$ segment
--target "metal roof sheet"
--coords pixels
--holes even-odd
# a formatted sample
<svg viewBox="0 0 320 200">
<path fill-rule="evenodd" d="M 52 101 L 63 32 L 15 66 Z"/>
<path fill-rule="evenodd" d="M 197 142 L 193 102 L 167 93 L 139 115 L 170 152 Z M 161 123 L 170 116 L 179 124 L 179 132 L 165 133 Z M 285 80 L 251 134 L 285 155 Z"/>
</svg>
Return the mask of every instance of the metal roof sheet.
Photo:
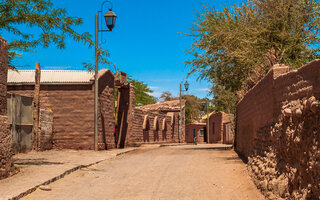
<svg viewBox="0 0 320 200">
<path fill-rule="evenodd" d="M 90 80 L 94 75 L 94 73 L 93 72 L 83 71 L 61 70 L 41 70 L 41 74 L 40 83 L 43 84 L 87 84 L 91 83 Z M 35 80 L 35 70 L 18 70 L 20 71 L 9 70 L 8 73 L 8 77 L 7 79 L 8 85 L 23 84 L 28 84 L 33 85 Z"/>
</svg>

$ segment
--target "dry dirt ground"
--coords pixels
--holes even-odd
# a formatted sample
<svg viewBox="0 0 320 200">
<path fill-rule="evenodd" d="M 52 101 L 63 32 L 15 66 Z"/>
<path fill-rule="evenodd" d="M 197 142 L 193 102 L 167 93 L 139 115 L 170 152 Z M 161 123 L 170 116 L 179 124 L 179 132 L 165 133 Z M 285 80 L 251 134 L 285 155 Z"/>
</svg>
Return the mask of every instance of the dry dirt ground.
<svg viewBox="0 0 320 200">
<path fill-rule="evenodd" d="M 203 200 L 207 199 L 214 200 L 238 200 L 247 199 L 258 200 L 264 198 L 255 186 L 248 175 L 245 164 L 241 161 L 233 150 L 226 150 L 220 146 L 214 145 L 183 145 L 149 149 L 141 149 L 119 156 L 114 159 L 105 161 L 91 167 L 80 170 L 67 176 L 60 180 L 49 185 L 51 191 L 45 191 L 38 189 L 33 193 L 23 199 L 48 200 L 65 200 L 114 199 L 121 199 L 126 200 L 137 199 L 141 200 L 148 199 L 152 199 L 156 200 L 161 199 Z"/>
</svg>

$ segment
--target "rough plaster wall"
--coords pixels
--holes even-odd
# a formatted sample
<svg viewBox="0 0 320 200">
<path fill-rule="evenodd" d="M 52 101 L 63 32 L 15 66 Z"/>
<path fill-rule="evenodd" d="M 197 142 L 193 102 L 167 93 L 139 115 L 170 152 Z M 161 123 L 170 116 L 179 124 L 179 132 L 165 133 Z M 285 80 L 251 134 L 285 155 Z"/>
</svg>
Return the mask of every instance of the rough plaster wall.
<svg viewBox="0 0 320 200">
<path fill-rule="evenodd" d="M 8 59 L 8 49 L 6 40 L 0 37 L 0 179 L 5 178 L 16 172 L 16 170 L 13 165 L 12 158 L 13 153 L 11 146 L 11 134 L 9 128 L 9 124 L 6 111 L 7 105 L 6 100 L 7 102 L 7 92 L 6 85 L 7 81 Z"/>
<path fill-rule="evenodd" d="M 251 89 L 237 105 L 237 122 L 236 145 L 236 150 L 241 154 L 248 157 L 252 149 L 252 144 L 258 130 L 268 124 L 275 122 L 280 114 L 282 104 L 288 101 L 306 97 L 315 96 L 316 98 L 320 98 L 320 60 L 316 60 L 295 71 L 288 72 L 288 67 L 280 65 L 275 66 L 255 87 Z"/>
<path fill-rule="evenodd" d="M 224 123 L 228 123 L 232 121 L 231 120 L 230 115 L 223 112 L 219 112 L 210 116 L 209 121 L 209 137 L 210 143 L 223 143 L 224 124 Z"/>
<path fill-rule="evenodd" d="M 267 73 L 268 74 L 253 87 L 237 105 L 237 115 L 236 122 L 237 126 L 236 141 L 236 150 L 241 154 L 248 156 L 252 148 L 253 141 L 257 131 L 259 130 L 259 128 L 271 123 L 275 120 L 275 97 L 274 79 L 283 73 L 286 73 L 290 68 L 280 65 L 275 67 Z M 279 95 L 284 95 L 280 93 Z"/>
<path fill-rule="evenodd" d="M 13 174 L 15 170 L 14 166 L 13 165 L 12 156 L 13 154 L 11 146 L 11 134 L 9 130 L 9 124 L 7 116 L 0 115 L 0 179 L 5 178 Z"/>
<path fill-rule="evenodd" d="M 320 131 L 319 127 L 320 123 L 320 102 L 314 96 L 308 99 L 306 98 L 299 100 L 294 100 L 287 103 L 282 106 L 281 113 L 276 124 L 271 124 L 260 129 L 254 143 L 253 153 L 249 158 L 248 166 L 252 176 L 256 184 L 266 196 L 270 199 L 319 199 L 320 195 L 320 142 Z"/>
<path fill-rule="evenodd" d="M 132 144 L 132 145 L 129 143 L 131 142 L 130 139 L 132 137 L 133 125 L 134 116 L 135 102 L 135 87 L 130 84 L 129 87 L 129 97 L 128 114 L 127 122 L 128 126 L 128 131 L 126 136 L 125 145 L 126 146 L 132 146 L 136 146 L 136 144 Z M 139 141 L 135 141 L 138 142 L 139 144 Z"/>
<path fill-rule="evenodd" d="M 185 141 L 188 143 L 194 143 L 194 139 L 193 130 L 196 129 L 195 131 L 196 131 L 197 142 L 200 143 L 205 143 L 205 137 L 206 131 L 205 133 L 204 131 L 204 136 L 200 136 L 200 130 L 204 130 L 205 131 L 206 129 L 206 125 L 191 124 L 187 124 L 185 130 L 186 128 L 185 132 L 186 130 Z"/>
<path fill-rule="evenodd" d="M 174 113 L 174 119 L 175 117 L 174 122 L 175 122 L 172 130 L 172 142 L 176 142 L 175 143 L 179 142 L 179 113 Z M 182 135 L 184 135 L 183 133 Z"/>
<path fill-rule="evenodd" d="M 94 149 L 94 92 L 93 85 L 41 85 L 40 90 L 40 109 L 51 109 L 54 115 L 53 138 L 53 147 L 59 149 Z M 105 73 L 100 73 L 99 80 L 99 106 L 98 111 L 100 111 L 98 116 L 99 122 L 98 126 L 99 136 L 99 149 L 114 148 L 114 101 L 113 97 L 114 93 L 114 78 L 110 70 L 106 70 Z M 34 86 L 28 85 L 12 86 L 8 86 L 8 92 L 33 97 Z"/>
<path fill-rule="evenodd" d="M 166 114 L 158 113 L 158 111 L 148 111 L 134 107 L 135 101 L 135 87 L 130 86 L 129 98 L 128 117 L 127 121 L 128 125 L 128 132 L 126 138 L 126 146 L 139 146 L 144 143 L 174 143 L 179 142 L 178 136 L 179 118 L 179 113 L 174 112 Z M 148 114 L 148 130 L 143 130 L 144 117 Z M 182 141 L 185 141 L 185 128 L 184 115 L 183 113 L 182 136 Z M 154 130 L 154 120 L 157 116 L 159 128 L 158 130 Z M 164 118 L 166 122 L 166 130 L 162 130 L 162 124 Z M 173 126 L 171 126 L 171 116 L 173 116 L 174 120 Z M 183 104 L 184 107 L 184 101 Z"/>
<path fill-rule="evenodd" d="M 99 141 L 99 146 L 98 144 L 100 150 L 104 149 L 108 149 L 115 148 L 114 128 L 115 128 L 114 105 L 114 77 L 111 71 L 110 70 L 106 70 L 106 71 L 103 75 L 99 77 L 99 109 L 98 107 L 99 113 L 98 117 L 99 123 L 98 121 Z"/>
<path fill-rule="evenodd" d="M 237 122 L 236 149 L 239 153 L 249 157 L 249 165 L 256 183 L 261 190 L 271 199 L 283 198 L 288 199 L 318 199 L 320 195 L 320 182 L 319 143 L 319 112 L 320 103 L 315 99 L 320 99 L 320 60 L 315 60 L 296 71 L 286 72 L 288 68 L 278 66 L 272 69 L 265 78 L 260 81 L 239 103 L 237 107 Z"/>
<path fill-rule="evenodd" d="M 7 115 L 6 111 L 7 107 L 7 80 L 8 62 L 8 48 L 7 41 L 4 39 L 0 37 L 0 115 Z"/>
<path fill-rule="evenodd" d="M 222 138 L 221 135 L 221 133 L 223 129 L 222 117 L 222 113 L 220 112 L 221 113 L 217 113 L 210 116 L 209 121 L 210 128 L 209 129 L 209 139 L 210 143 L 220 143 Z"/>
<path fill-rule="evenodd" d="M 94 109 L 93 111 L 94 101 L 93 90 L 92 85 L 42 85 L 40 89 L 40 109 L 51 109 L 54 114 L 53 138 L 54 148 L 61 149 L 94 149 L 94 144 L 93 136 L 94 134 Z M 8 92 L 33 97 L 33 90 L 34 86 L 8 86 Z"/>
<path fill-rule="evenodd" d="M 40 136 L 40 149 L 41 151 L 53 149 L 53 112 L 49 110 L 40 109 L 40 131 L 41 129 Z"/>
<path fill-rule="evenodd" d="M 174 131 L 173 126 L 172 128 L 170 124 L 171 118 L 165 114 L 162 114 L 149 112 L 139 109 L 134 109 L 133 114 L 134 112 L 132 123 L 131 122 L 132 126 L 130 133 L 130 135 L 127 139 L 128 143 L 128 146 L 138 146 L 144 143 L 168 143 L 175 142 L 177 139 L 178 130 Z M 148 115 L 148 120 L 149 118 L 148 125 L 148 130 L 143 130 L 143 126 L 144 118 L 145 115 Z M 155 117 L 158 117 L 159 126 L 159 130 L 153 130 L 154 128 L 154 121 Z M 165 131 L 161 130 L 162 120 L 166 118 L 166 122 L 167 130 Z M 177 121 L 175 121 L 174 126 L 176 126 Z"/>
</svg>

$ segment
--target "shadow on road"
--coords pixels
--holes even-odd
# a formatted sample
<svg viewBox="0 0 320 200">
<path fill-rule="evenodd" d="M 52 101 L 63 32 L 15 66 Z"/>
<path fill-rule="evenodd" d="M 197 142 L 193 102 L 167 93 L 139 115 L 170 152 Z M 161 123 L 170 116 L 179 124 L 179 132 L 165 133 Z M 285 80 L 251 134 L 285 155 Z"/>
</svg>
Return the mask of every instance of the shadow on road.
<svg viewBox="0 0 320 200">
<path fill-rule="evenodd" d="M 184 148 L 184 150 L 216 150 L 220 151 L 231 150 L 232 148 L 232 146 L 228 147 L 196 147 L 196 146 L 193 148 Z"/>
<path fill-rule="evenodd" d="M 18 159 L 14 161 L 14 164 L 19 165 L 61 165 L 65 163 L 61 162 L 54 162 L 46 161 L 48 160 L 43 158 L 40 158 L 36 159 Z"/>
<path fill-rule="evenodd" d="M 237 153 L 239 158 L 243 161 L 243 163 L 247 164 L 248 162 L 248 158 L 241 154 L 236 151 L 236 153 Z"/>
</svg>

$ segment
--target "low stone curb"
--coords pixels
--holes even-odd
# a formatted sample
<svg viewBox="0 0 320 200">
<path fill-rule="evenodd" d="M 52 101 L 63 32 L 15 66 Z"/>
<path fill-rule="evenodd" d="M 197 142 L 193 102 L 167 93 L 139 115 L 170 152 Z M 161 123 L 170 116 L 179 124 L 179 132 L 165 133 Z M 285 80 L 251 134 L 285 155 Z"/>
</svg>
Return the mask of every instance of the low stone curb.
<svg viewBox="0 0 320 200">
<path fill-rule="evenodd" d="M 160 147 L 167 147 L 176 146 L 189 145 L 186 143 L 179 143 L 177 144 L 161 144 Z"/>
<path fill-rule="evenodd" d="M 103 159 L 96 162 L 85 165 L 80 165 L 68 170 L 67 170 L 63 173 L 40 184 L 33 187 L 22 193 L 21 193 L 18 195 L 9 199 L 10 200 L 17 200 L 22 198 L 30 194 L 40 187 L 40 186 L 45 185 L 49 185 L 49 184 L 54 182 L 63 178 L 67 175 L 71 174 L 71 173 L 84 168 L 87 168 L 100 163 L 107 160 L 112 159 L 110 158 L 105 158 L 107 159 Z M 137 149 L 132 149 L 130 150 L 129 150 L 122 152 L 116 154 L 115 157 L 118 156 L 131 152 L 136 150 Z"/>
</svg>

